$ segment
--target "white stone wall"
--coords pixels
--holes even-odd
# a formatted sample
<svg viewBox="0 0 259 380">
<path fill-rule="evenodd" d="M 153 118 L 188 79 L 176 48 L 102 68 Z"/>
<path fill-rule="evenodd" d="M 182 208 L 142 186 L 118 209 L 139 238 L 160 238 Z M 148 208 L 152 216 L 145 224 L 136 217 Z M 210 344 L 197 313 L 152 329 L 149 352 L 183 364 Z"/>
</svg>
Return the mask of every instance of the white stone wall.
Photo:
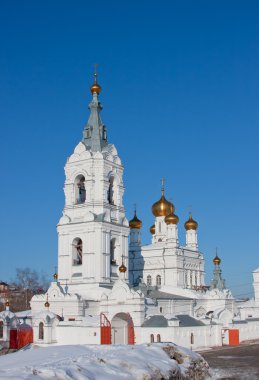
<svg viewBox="0 0 259 380">
<path fill-rule="evenodd" d="M 151 334 L 153 334 L 156 342 L 157 342 L 157 335 L 160 334 L 161 342 L 172 342 L 179 345 L 189 348 L 194 349 L 213 346 L 222 346 L 221 331 L 221 326 L 210 325 L 212 326 L 181 327 L 166 327 L 162 328 L 156 327 L 149 327 L 135 328 L 136 343 L 149 343 L 150 341 Z M 191 343 L 191 334 L 193 334 L 193 343 Z"/>
<path fill-rule="evenodd" d="M 84 344 L 100 344 L 100 327 L 89 327 L 82 325 L 74 326 L 70 324 L 66 324 L 66 322 L 61 322 L 57 327 L 56 333 L 57 335 L 57 340 L 59 345 Z"/>
<path fill-rule="evenodd" d="M 252 340 L 259 339 L 259 321 L 248 321 L 248 323 L 243 323 L 237 324 L 235 323 L 228 328 L 239 329 L 239 341 L 242 342 L 249 340 Z"/>
</svg>

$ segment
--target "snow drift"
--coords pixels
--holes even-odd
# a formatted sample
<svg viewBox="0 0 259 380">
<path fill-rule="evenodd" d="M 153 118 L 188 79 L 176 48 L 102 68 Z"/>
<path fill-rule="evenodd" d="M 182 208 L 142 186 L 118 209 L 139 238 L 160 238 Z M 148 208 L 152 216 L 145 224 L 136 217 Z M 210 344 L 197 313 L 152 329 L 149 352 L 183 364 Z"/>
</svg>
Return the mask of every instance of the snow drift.
<svg viewBox="0 0 259 380">
<path fill-rule="evenodd" d="M 171 343 L 163 343 L 159 344 L 148 344 L 129 346 L 107 345 L 88 345 L 54 346 L 40 348 L 34 345 L 30 349 L 6 355 L 0 357 L 0 379 L 10 379 L 15 380 L 32 379 L 39 380 L 41 379 L 74 380 L 157 380 L 161 379 L 165 380 L 204 379 L 208 374 L 208 364 L 200 355 L 189 350 L 175 345 Z"/>
</svg>

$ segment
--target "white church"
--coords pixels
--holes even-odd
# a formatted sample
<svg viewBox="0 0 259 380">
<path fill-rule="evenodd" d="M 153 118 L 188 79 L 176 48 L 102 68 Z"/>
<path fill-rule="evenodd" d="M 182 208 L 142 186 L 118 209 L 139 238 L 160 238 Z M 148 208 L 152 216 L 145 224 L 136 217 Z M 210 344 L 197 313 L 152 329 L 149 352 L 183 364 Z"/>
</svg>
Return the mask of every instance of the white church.
<svg viewBox="0 0 259 380">
<path fill-rule="evenodd" d="M 95 73 L 94 83 L 91 87 L 92 99 L 89 105 L 90 113 L 89 119 L 84 128 L 82 141 L 77 145 L 65 164 L 65 203 L 62 215 L 57 225 L 58 237 L 58 270 L 46 294 L 35 295 L 31 301 L 31 311 L 21 315 L 12 313 L 9 308 L 0 314 L 0 323 L 2 320 L 2 339 L 7 341 L 10 330 L 21 323 L 21 319 L 33 327 L 33 342 L 39 345 L 54 344 L 133 344 L 152 342 L 173 342 L 193 349 L 226 344 L 237 344 L 242 341 L 259 337 L 259 269 L 253 272 L 255 297 L 247 302 L 235 300 L 230 290 L 226 288 L 220 267 L 221 261 L 216 252 L 214 260 L 214 277 L 209 286 L 205 284 L 205 266 L 204 257 L 198 246 L 198 224 L 191 215 L 185 223 L 186 243 L 181 245 L 178 238 L 178 218 L 173 204 L 166 199 L 163 182 L 159 200 L 152 205 L 154 223 L 150 228 L 151 240 L 149 245 L 142 245 L 141 238 L 142 223 L 135 213 L 132 219 L 128 222 L 123 204 L 123 167 L 115 146 L 108 142 L 106 128 L 101 119 L 102 106 L 99 100 L 101 89 Z"/>
</svg>

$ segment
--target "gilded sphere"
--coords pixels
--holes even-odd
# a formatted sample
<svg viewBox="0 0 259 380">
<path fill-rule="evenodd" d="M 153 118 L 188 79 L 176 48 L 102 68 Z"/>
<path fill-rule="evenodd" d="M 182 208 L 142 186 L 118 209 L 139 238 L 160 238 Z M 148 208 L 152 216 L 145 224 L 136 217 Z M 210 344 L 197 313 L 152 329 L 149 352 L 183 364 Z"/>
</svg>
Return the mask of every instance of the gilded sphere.
<svg viewBox="0 0 259 380">
<path fill-rule="evenodd" d="M 153 236 L 155 233 L 155 224 L 153 224 L 150 228 L 150 232 Z"/>
<path fill-rule="evenodd" d="M 184 225 L 186 230 L 197 230 L 198 226 L 198 223 L 193 219 L 191 214 L 190 214 L 189 218 L 185 223 Z"/>
<path fill-rule="evenodd" d="M 45 305 L 46 308 L 49 308 L 50 305 L 48 301 L 46 301 L 44 305 Z"/>
<path fill-rule="evenodd" d="M 217 253 L 215 257 L 213 260 L 214 265 L 220 265 L 221 261 L 222 260 L 218 257 Z"/>
<path fill-rule="evenodd" d="M 126 266 L 122 263 L 120 267 L 119 268 L 120 273 L 125 273 L 127 270 Z"/>
<path fill-rule="evenodd" d="M 58 278 L 58 274 L 56 273 L 54 273 L 53 277 L 56 281 Z"/>
<path fill-rule="evenodd" d="M 92 94 L 96 93 L 97 94 L 99 95 L 101 91 L 101 87 L 96 81 L 90 88 Z"/>
<path fill-rule="evenodd" d="M 164 216 L 166 216 L 174 212 L 174 207 L 172 203 L 166 200 L 166 199 L 162 193 L 160 200 L 153 204 L 152 208 L 152 212 L 155 217 Z"/>
<path fill-rule="evenodd" d="M 10 305 L 9 301 L 6 301 L 5 306 L 7 307 L 11 306 Z"/>
<path fill-rule="evenodd" d="M 133 218 L 133 220 L 132 218 L 129 222 L 129 227 L 132 229 L 141 229 L 142 225 L 142 221 L 137 218 L 136 213 L 136 211 Z"/>
<path fill-rule="evenodd" d="M 172 213 L 168 215 L 167 215 L 164 220 L 167 225 L 172 224 L 177 224 L 179 221 L 179 217 L 173 213 Z"/>
</svg>

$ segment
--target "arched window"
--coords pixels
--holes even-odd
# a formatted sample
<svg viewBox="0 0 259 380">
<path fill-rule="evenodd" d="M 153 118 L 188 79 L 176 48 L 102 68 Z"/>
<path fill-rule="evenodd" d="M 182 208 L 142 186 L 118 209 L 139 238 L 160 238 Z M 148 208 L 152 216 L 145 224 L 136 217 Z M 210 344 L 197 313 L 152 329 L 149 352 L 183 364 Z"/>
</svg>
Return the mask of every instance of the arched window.
<svg viewBox="0 0 259 380">
<path fill-rule="evenodd" d="M 105 126 L 103 124 L 103 140 L 106 141 L 107 141 L 107 131 Z"/>
<path fill-rule="evenodd" d="M 156 277 L 156 286 L 160 287 L 161 285 L 161 277 L 162 276 L 158 275 Z"/>
<path fill-rule="evenodd" d="M 3 321 L 0 321 L 0 339 L 4 338 L 3 337 Z"/>
<path fill-rule="evenodd" d="M 185 287 L 189 286 L 188 285 L 188 281 L 187 270 L 185 270 L 184 273 L 185 283 Z"/>
<path fill-rule="evenodd" d="M 191 333 L 190 338 L 190 343 L 193 344 L 194 344 L 194 335 L 195 334 Z"/>
<path fill-rule="evenodd" d="M 161 306 L 160 308 L 160 313 L 162 313 L 162 309 L 163 310 Z"/>
<path fill-rule="evenodd" d="M 116 247 L 116 240 L 114 237 L 112 240 L 111 238 L 110 245 L 110 261 L 111 265 L 117 264 L 116 263 L 115 253 Z"/>
<path fill-rule="evenodd" d="M 152 279 L 151 275 L 148 275 L 147 278 L 147 285 L 150 286 L 152 285 Z"/>
<path fill-rule="evenodd" d="M 81 204 L 85 202 L 86 198 L 85 181 L 85 177 L 82 175 L 78 175 L 75 181 L 75 198 L 76 204 Z"/>
<path fill-rule="evenodd" d="M 43 322 L 40 322 L 39 325 L 39 339 L 42 340 L 44 339 L 44 326 Z"/>
<path fill-rule="evenodd" d="M 157 334 L 157 342 L 161 342 L 161 338 L 160 334 Z"/>
<path fill-rule="evenodd" d="M 150 342 L 153 343 L 154 343 L 154 334 L 151 334 L 150 337 Z"/>
<path fill-rule="evenodd" d="M 82 257 L 83 247 L 82 240 L 79 238 L 77 238 L 73 240 L 72 247 L 72 256 L 73 264 L 74 266 L 81 265 L 82 263 Z"/>
<path fill-rule="evenodd" d="M 115 205 L 114 204 L 114 177 L 110 177 L 109 181 L 109 185 L 108 192 L 107 196 L 109 204 Z"/>
<path fill-rule="evenodd" d="M 190 271 L 190 282 L 191 288 L 193 285 L 193 273 L 194 272 Z"/>
</svg>

